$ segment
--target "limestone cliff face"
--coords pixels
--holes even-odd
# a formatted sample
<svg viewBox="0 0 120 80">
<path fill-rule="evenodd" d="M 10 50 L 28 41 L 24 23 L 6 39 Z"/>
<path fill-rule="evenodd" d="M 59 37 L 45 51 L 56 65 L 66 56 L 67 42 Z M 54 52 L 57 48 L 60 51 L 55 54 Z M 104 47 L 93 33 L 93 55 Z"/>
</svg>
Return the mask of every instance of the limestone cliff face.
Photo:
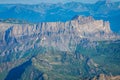
<svg viewBox="0 0 120 80">
<path fill-rule="evenodd" d="M 38 44 L 45 46 L 53 46 L 61 48 L 59 49 L 69 50 L 69 45 L 76 45 L 81 39 L 86 38 L 90 40 L 96 41 L 97 40 L 104 40 L 115 39 L 116 37 L 112 32 L 110 29 L 110 27 L 109 22 L 105 22 L 102 20 L 95 20 L 91 17 L 77 16 L 70 21 L 64 22 L 45 22 L 37 24 L 18 24 L 4 23 L 0 23 L 0 32 L 3 34 L 1 34 L 3 42 L 7 42 L 8 44 L 11 40 L 14 41 L 19 41 L 20 38 L 24 38 L 31 37 L 31 38 L 35 37 L 34 41 L 35 40 L 40 40 L 40 43 Z"/>
</svg>

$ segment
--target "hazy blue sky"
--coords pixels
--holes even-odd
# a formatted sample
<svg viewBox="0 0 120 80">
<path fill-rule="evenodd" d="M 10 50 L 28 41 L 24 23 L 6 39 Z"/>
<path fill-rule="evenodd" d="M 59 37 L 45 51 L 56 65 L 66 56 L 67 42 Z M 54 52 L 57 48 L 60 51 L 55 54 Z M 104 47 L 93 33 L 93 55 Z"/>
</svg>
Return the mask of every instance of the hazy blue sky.
<svg viewBox="0 0 120 80">
<path fill-rule="evenodd" d="M 60 2 L 64 2 L 75 1 L 89 3 L 93 3 L 99 0 L 0 0 L 0 3 L 17 3 L 30 4 L 37 4 L 43 2 L 55 3 Z M 120 0 L 110 0 L 113 1 L 120 1 Z"/>
</svg>

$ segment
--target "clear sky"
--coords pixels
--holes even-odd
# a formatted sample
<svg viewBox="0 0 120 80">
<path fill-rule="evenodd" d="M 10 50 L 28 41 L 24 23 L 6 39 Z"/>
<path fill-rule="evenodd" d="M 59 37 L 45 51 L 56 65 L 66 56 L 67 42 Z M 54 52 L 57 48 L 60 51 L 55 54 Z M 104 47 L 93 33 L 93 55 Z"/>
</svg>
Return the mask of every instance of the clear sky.
<svg viewBox="0 0 120 80">
<path fill-rule="evenodd" d="M 99 0 L 0 0 L 0 4 L 4 3 L 5 5 L 5 3 L 9 4 L 14 3 L 15 4 L 16 3 L 29 4 L 37 4 L 43 2 L 53 3 L 62 2 L 62 3 L 67 2 L 74 1 L 86 3 L 94 3 Z M 110 0 L 113 1 L 120 1 L 120 0 Z"/>
</svg>

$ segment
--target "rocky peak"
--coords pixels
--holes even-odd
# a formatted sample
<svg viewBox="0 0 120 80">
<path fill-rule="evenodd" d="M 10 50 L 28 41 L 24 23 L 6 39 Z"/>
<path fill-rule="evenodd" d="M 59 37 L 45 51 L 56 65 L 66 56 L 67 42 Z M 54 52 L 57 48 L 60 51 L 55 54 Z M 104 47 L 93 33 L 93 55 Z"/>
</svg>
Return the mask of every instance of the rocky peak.
<svg viewBox="0 0 120 80">
<path fill-rule="evenodd" d="M 72 20 L 76 20 L 80 22 L 78 23 L 84 24 L 85 23 L 94 21 L 94 18 L 91 16 L 85 17 L 87 16 L 82 16 L 76 15 L 76 16 L 72 18 Z"/>
</svg>

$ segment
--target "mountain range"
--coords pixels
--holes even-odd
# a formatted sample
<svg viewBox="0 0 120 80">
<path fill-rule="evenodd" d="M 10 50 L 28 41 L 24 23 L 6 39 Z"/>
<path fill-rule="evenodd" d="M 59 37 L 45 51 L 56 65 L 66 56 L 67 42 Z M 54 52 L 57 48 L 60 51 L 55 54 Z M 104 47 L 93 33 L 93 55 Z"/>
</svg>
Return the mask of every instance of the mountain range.
<svg viewBox="0 0 120 80">
<path fill-rule="evenodd" d="M 115 32 L 119 33 L 120 31 L 120 26 L 119 21 L 120 21 L 118 17 L 120 17 L 120 2 L 109 2 L 105 0 L 103 1 L 99 1 L 94 4 L 88 4 L 77 2 L 62 3 L 51 4 L 49 3 L 44 3 L 32 5 L 22 4 L 1 4 L 0 7 L 0 18 L 5 20 L 6 19 L 12 18 L 13 19 L 23 20 L 29 22 L 35 23 L 42 22 L 53 22 L 60 21 L 64 22 L 72 19 L 73 17 L 73 16 L 77 15 L 92 16 L 96 19 L 102 19 L 106 21 L 110 21 L 111 29 Z"/>
<path fill-rule="evenodd" d="M 120 80 L 120 34 L 118 34 L 120 30 L 119 18 L 120 12 L 120 2 L 99 1 L 94 4 L 85 4 L 77 2 L 71 2 L 63 4 L 61 3 L 53 4 L 47 3 L 43 3 L 34 5 L 20 4 L 0 4 L 0 62 L 0 80 Z"/>
</svg>

